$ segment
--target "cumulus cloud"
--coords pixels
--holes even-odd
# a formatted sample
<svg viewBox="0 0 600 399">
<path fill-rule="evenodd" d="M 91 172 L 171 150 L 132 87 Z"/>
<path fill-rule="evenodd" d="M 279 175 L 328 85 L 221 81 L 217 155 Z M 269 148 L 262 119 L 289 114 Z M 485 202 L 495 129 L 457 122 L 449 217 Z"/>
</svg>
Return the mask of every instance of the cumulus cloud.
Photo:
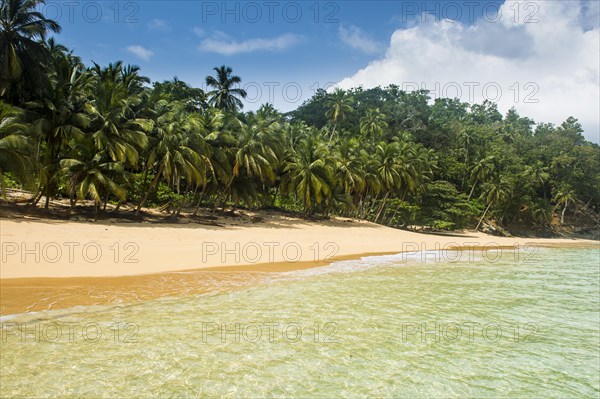
<svg viewBox="0 0 600 399">
<path fill-rule="evenodd" d="M 148 61 L 154 54 L 154 52 L 139 45 L 134 45 L 127 47 L 127 50 L 134 55 L 139 58 L 145 61 Z"/>
<path fill-rule="evenodd" d="M 241 53 L 248 53 L 258 51 L 278 51 L 286 49 L 295 45 L 302 41 L 302 36 L 289 33 L 272 38 L 253 38 L 241 41 L 232 40 L 229 36 L 222 32 L 216 32 L 212 37 L 202 40 L 199 49 L 206 52 L 212 52 L 224 55 L 233 55 Z"/>
<path fill-rule="evenodd" d="M 340 26 L 338 30 L 338 36 L 342 42 L 350 47 L 361 51 L 367 54 L 376 54 L 381 52 L 385 47 L 381 44 L 367 36 L 360 28 L 352 25 L 347 28 Z"/>
<path fill-rule="evenodd" d="M 362 86 L 366 88 L 396 84 L 407 90 L 425 88 L 432 91 L 432 97 L 460 97 L 463 101 L 481 102 L 485 99 L 495 101 L 503 112 L 514 106 L 522 115 L 531 117 L 537 122 L 560 123 L 570 116 L 578 117 L 584 128 L 588 139 L 598 142 L 600 129 L 598 115 L 600 104 L 599 85 L 600 32 L 598 20 L 593 18 L 598 12 L 597 7 L 585 2 L 538 1 L 537 23 L 527 23 L 514 17 L 513 9 L 523 7 L 532 0 L 522 1 L 506 1 L 502 6 L 498 21 L 494 23 L 482 18 L 470 26 L 451 20 L 430 21 L 408 28 L 396 30 L 392 36 L 384 57 L 373 61 L 353 75 L 342 80 L 338 85 L 343 88 Z"/>
</svg>

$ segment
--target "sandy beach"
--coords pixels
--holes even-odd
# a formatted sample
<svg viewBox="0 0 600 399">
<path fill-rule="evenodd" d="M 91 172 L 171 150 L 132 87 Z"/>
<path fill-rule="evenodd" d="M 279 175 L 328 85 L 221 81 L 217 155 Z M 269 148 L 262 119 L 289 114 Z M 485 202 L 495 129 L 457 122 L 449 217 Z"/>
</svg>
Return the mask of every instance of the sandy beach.
<svg viewBox="0 0 600 399">
<path fill-rule="evenodd" d="M 77 305 L 137 301 L 172 295 L 190 295 L 238 284 L 242 279 L 245 286 L 257 279 L 249 276 L 254 272 L 279 272 L 322 266 L 335 261 L 360 258 L 364 256 L 428 250 L 442 250 L 442 255 L 463 247 L 463 256 L 489 249 L 522 247 L 524 256 L 533 254 L 535 247 L 599 247 L 598 241 L 567 239 L 550 239 L 499 237 L 473 232 L 438 234 L 424 234 L 394 229 L 366 222 L 341 218 L 316 222 L 278 215 L 265 215 L 256 223 L 229 223 L 223 226 L 139 223 L 81 222 L 48 220 L 0 219 L 1 264 L 0 268 L 1 314 L 69 307 Z"/>
</svg>

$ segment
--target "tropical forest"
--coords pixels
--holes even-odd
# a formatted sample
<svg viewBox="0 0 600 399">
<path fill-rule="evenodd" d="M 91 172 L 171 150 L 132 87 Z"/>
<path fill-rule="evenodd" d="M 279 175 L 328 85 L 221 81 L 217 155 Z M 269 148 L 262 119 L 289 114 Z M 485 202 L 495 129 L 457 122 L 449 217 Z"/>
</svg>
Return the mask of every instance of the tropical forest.
<svg viewBox="0 0 600 399">
<path fill-rule="evenodd" d="M 444 230 L 493 228 L 500 232 L 527 228 L 543 232 L 587 221 L 597 225 L 600 203 L 600 146 L 585 139 L 575 114 L 559 125 L 535 121 L 511 109 L 502 114 L 495 103 L 470 104 L 449 98 L 433 98 L 427 90 L 404 91 L 398 86 L 320 90 L 295 110 L 284 114 L 267 103 L 254 111 L 244 111 L 242 80 L 231 66 L 198 65 L 198 74 L 206 77 L 204 90 L 177 79 L 153 83 L 138 67 L 118 61 L 106 65 L 84 64 L 77 54 L 56 41 L 62 27 L 35 10 L 39 0 L 2 0 L 0 11 L 0 174 L 3 199 L 12 190 L 34 193 L 26 203 L 17 205 L 25 212 L 44 212 L 52 201 L 63 200 L 71 209 L 86 208 L 96 219 L 125 214 L 142 218 L 147 209 L 159 209 L 171 218 L 207 212 L 234 212 L 241 209 L 266 209 L 292 212 L 307 218 L 347 217 L 363 219 L 393 227 Z"/>
</svg>

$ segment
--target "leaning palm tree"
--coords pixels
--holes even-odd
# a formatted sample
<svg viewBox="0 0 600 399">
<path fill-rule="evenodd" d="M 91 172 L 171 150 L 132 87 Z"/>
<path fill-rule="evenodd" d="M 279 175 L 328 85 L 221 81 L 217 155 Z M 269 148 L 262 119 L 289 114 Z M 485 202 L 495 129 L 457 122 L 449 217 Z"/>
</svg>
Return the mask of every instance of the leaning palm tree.
<svg viewBox="0 0 600 399">
<path fill-rule="evenodd" d="M 209 104 L 214 107 L 234 113 L 243 108 L 243 104 L 240 98 L 244 98 L 248 95 L 245 90 L 240 88 L 233 88 L 234 85 L 241 83 L 241 77 L 231 74 L 233 73 L 232 68 L 224 66 L 213 68 L 216 73 L 216 77 L 210 76 L 205 77 L 207 86 L 214 89 L 208 92 L 209 100 Z"/>
<path fill-rule="evenodd" d="M 557 207 L 562 206 L 563 208 L 561 214 L 561 225 L 565 224 L 564 223 L 564 219 L 567 208 L 569 203 L 575 203 L 576 198 L 576 194 L 572 187 L 567 184 L 563 184 L 558 190 L 553 199 Z"/>
<path fill-rule="evenodd" d="M 16 99 L 17 93 L 7 93 L 15 84 L 24 83 L 30 88 L 35 88 L 40 82 L 43 75 L 41 70 L 42 66 L 49 58 L 49 53 L 46 47 L 39 40 L 44 40 L 48 32 L 60 32 L 61 28 L 57 22 L 47 18 L 41 13 L 37 11 L 41 5 L 45 4 L 45 0 L 0 0 L 0 96 Z"/>
<path fill-rule="evenodd" d="M 6 183 L 5 180 L 5 174 L 10 173 L 21 182 L 25 183 L 29 181 L 32 173 L 31 168 L 32 160 L 29 155 L 30 145 L 30 141 L 28 135 L 28 126 L 20 121 L 21 112 L 18 110 L 0 101 L 0 191 L 4 196 Z"/>
<path fill-rule="evenodd" d="M 477 183 L 483 180 L 490 175 L 493 171 L 495 167 L 494 160 L 495 162 L 495 156 L 489 156 L 479 161 L 472 169 L 470 176 L 473 185 L 468 196 L 467 200 L 470 200 L 473 194 L 476 187 Z"/>
<path fill-rule="evenodd" d="M 479 220 L 475 230 L 478 230 L 482 222 L 491 206 L 498 203 L 505 201 L 509 197 L 510 193 L 510 187 L 507 181 L 501 178 L 491 182 L 485 184 L 483 193 L 482 193 L 481 197 L 487 204 L 487 206 Z"/>
</svg>

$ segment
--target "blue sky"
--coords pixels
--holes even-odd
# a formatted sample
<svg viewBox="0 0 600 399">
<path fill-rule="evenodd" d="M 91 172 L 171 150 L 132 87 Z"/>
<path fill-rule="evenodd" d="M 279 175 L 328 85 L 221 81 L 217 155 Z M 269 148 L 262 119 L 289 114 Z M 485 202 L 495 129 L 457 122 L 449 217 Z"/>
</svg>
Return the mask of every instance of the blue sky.
<svg viewBox="0 0 600 399">
<path fill-rule="evenodd" d="M 144 75 L 155 81 L 176 77 L 200 88 L 212 68 L 223 64 L 231 66 L 249 92 L 246 109 L 256 109 L 261 103 L 272 102 L 283 111 L 294 109 L 313 94 L 316 88 L 338 84 L 343 87 L 397 84 L 415 83 L 443 95 L 458 96 L 464 100 L 482 101 L 482 89 L 497 81 L 491 88 L 503 90 L 498 102 L 502 112 L 513 106 L 537 120 L 559 123 L 569 115 L 557 114 L 549 104 L 558 101 L 573 102 L 553 93 L 565 74 L 563 68 L 548 66 L 543 38 L 554 26 L 567 25 L 561 37 L 585 42 L 586 47 L 575 53 L 570 44 L 552 43 L 559 56 L 569 56 L 577 72 L 565 86 L 594 84 L 594 91 L 589 92 L 580 107 L 598 104 L 598 65 L 592 60 L 599 55 L 592 37 L 598 31 L 597 2 L 473 1 L 254 1 L 234 2 L 145 0 L 141 1 L 68 1 L 48 2 L 42 11 L 47 16 L 58 20 L 64 29 L 58 40 L 71 48 L 88 64 L 92 61 L 102 64 L 118 60 L 140 66 Z M 598 117 L 588 109 L 580 110 L 575 116 L 580 118 L 594 141 L 598 141 Z M 536 103 L 523 103 L 527 96 L 540 100 Z M 563 3 L 556 9 L 549 8 L 546 3 Z M 477 81 L 476 94 L 467 92 Z M 520 75 L 521 70 L 531 70 L 531 75 Z M 451 89 L 456 84 L 462 92 Z M 581 88 L 570 87 L 574 93 Z"/>
</svg>

